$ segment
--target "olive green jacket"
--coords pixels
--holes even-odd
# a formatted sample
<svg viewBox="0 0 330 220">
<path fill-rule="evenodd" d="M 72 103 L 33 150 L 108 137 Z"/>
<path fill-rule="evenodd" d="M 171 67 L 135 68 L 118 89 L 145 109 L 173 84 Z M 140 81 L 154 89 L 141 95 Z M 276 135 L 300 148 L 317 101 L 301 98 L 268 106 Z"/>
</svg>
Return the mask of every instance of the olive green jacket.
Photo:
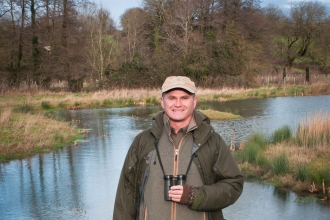
<svg viewBox="0 0 330 220">
<path fill-rule="evenodd" d="M 243 190 L 243 177 L 227 146 L 219 134 L 215 132 L 210 124 L 210 120 L 203 114 L 195 110 L 194 113 L 195 120 L 198 127 L 193 132 L 193 139 L 195 144 L 199 147 L 195 154 L 193 161 L 198 168 L 204 184 L 203 186 L 194 188 L 194 202 L 189 208 L 196 211 L 208 212 L 208 219 L 223 219 L 222 209 L 236 202 Z M 132 220 L 136 219 L 141 186 L 144 179 L 146 167 L 148 166 L 148 152 L 155 150 L 155 145 L 161 136 L 164 125 L 163 118 L 164 112 L 161 112 L 154 117 L 151 129 L 146 130 L 137 135 L 132 144 L 128 152 L 123 166 L 118 185 L 114 208 L 113 217 L 114 220 Z"/>
</svg>

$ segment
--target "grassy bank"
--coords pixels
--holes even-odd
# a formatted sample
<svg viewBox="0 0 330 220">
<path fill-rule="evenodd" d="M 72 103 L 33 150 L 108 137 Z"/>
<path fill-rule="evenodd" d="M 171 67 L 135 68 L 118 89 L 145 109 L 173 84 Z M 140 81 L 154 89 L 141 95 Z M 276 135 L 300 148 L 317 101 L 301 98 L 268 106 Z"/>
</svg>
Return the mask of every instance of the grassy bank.
<svg viewBox="0 0 330 220">
<path fill-rule="evenodd" d="M 0 161 L 2 161 L 24 157 L 31 154 L 47 152 L 67 145 L 72 142 L 78 137 L 79 133 L 75 127 L 68 124 L 68 123 L 57 120 L 53 118 L 49 118 L 40 113 L 25 113 L 14 111 L 10 108 L 7 108 L 0 111 Z"/>
<path fill-rule="evenodd" d="M 31 153 L 45 150 L 45 148 L 50 149 L 55 146 L 70 142 L 65 134 L 61 134 L 55 133 L 65 130 L 69 130 L 70 138 L 74 135 L 73 128 L 64 123 L 39 115 L 52 110 L 76 110 L 88 108 L 120 107 L 133 106 L 159 105 L 160 98 L 161 94 L 159 89 L 135 89 L 131 90 L 125 89 L 119 90 L 105 90 L 92 93 L 54 93 L 42 91 L 35 91 L 24 93 L 9 92 L 0 97 L 1 127 L 1 139 L 0 137 L 1 148 L 0 155 L 7 158 L 12 156 L 16 157 L 25 153 Z M 203 104 L 203 102 L 210 101 L 221 101 L 255 98 L 262 98 L 282 96 L 293 96 L 330 94 L 330 84 L 312 84 L 314 85 L 296 86 L 283 86 L 279 87 L 271 86 L 253 89 L 238 89 L 224 88 L 219 90 L 213 89 L 198 88 L 197 93 L 198 99 L 201 104 L 201 111 L 212 119 L 225 119 L 238 118 L 239 116 L 229 113 L 224 113 L 213 111 Z M 30 139 L 34 136 L 28 134 L 41 134 L 31 127 L 33 120 L 40 124 L 34 126 L 40 127 L 40 132 L 50 130 L 46 127 L 51 125 L 54 129 L 49 135 L 39 135 L 47 138 L 47 142 L 42 138 L 37 145 L 35 140 Z M 59 126 L 69 126 L 60 129 L 56 127 Z M 28 121 L 28 123 L 21 123 L 24 121 Z M 51 139 L 53 143 L 48 143 Z"/>
<path fill-rule="evenodd" d="M 6 107 L 10 106 L 14 108 L 20 108 L 24 106 L 36 110 L 65 109 L 99 108 L 108 107 L 118 107 L 152 105 L 158 105 L 159 103 L 161 94 L 159 89 L 134 89 L 130 90 L 126 89 L 120 90 L 105 90 L 92 93 L 66 93 L 62 92 L 58 93 L 45 92 L 13 93 L 8 93 L 3 96 L 0 96 L 0 109 Z M 300 96 L 317 95 L 330 94 L 330 84 L 312 84 L 314 85 L 296 86 L 283 86 L 279 87 L 271 86 L 253 89 L 246 89 L 242 88 L 236 89 L 228 88 L 218 89 L 213 89 L 197 88 L 197 94 L 199 103 L 206 101 L 220 101 L 262 98 L 285 96 Z"/>
<path fill-rule="evenodd" d="M 297 192 L 305 191 L 319 195 L 322 200 L 329 202 L 330 198 L 330 113 L 323 113 L 322 112 L 309 116 L 299 124 L 295 133 L 287 125 L 280 128 L 268 137 L 262 134 L 255 134 L 248 139 L 238 150 L 233 153 L 243 172 L 248 176 L 256 177 L 282 187 L 292 189 Z"/>
</svg>

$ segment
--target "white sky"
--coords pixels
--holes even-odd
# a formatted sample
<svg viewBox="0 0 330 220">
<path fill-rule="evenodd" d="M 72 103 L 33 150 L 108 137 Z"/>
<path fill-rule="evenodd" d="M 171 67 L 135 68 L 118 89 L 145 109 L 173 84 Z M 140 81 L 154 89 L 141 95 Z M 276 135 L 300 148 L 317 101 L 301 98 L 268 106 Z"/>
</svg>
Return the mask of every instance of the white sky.
<svg viewBox="0 0 330 220">
<path fill-rule="evenodd" d="M 142 1 L 143 0 L 94 0 L 98 5 L 102 5 L 102 6 L 110 11 L 112 17 L 118 26 L 119 26 L 120 22 L 120 17 L 127 9 L 137 7 L 141 7 Z M 302 1 L 304 0 L 261 0 L 261 7 L 264 7 L 269 5 L 270 4 L 274 4 L 272 5 L 278 6 L 283 9 L 288 8 L 289 8 L 290 4 L 295 2 Z M 329 6 L 330 6 L 330 0 L 318 0 L 318 2 L 323 3 Z M 310 0 L 305 0 L 308 1 Z"/>
</svg>

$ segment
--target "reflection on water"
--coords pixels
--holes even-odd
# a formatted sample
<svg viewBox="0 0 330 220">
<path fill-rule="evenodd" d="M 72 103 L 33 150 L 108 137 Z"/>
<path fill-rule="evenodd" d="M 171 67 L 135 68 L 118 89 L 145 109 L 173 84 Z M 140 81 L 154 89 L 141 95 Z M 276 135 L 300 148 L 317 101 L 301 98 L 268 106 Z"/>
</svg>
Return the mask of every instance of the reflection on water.
<svg viewBox="0 0 330 220">
<path fill-rule="evenodd" d="M 111 219 L 114 199 L 120 172 L 127 151 L 134 137 L 141 131 L 150 127 L 151 121 L 151 115 L 159 111 L 159 107 L 105 109 L 95 110 L 66 111 L 60 112 L 67 120 L 76 123 L 78 127 L 87 129 L 90 131 L 86 136 L 76 147 L 72 146 L 46 154 L 36 155 L 23 160 L 16 160 L 5 163 L 0 163 L 0 219 Z M 330 111 L 330 96 L 321 96 L 317 97 L 301 97 L 258 100 L 238 101 L 222 103 L 215 102 L 209 103 L 212 108 L 224 111 L 229 111 L 243 115 L 244 119 L 229 121 L 213 121 L 212 124 L 219 133 L 223 134 L 225 140 L 229 144 L 232 130 L 232 123 L 234 123 L 236 142 L 243 140 L 252 133 L 257 131 L 270 132 L 285 124 L 294 126 L 300 118 L 311 112 L 321 109 Z M 313 200 L 309 203 L 299 203 L 295 194 L 276 190 L 274 187 L 255 182 L 247 182 L 241 197 L 234 205 L 224 209 L 226 219 L 329 219 L 330 214 L 329 207 L 322 205 L 318 200 Z"/>
<path fill-rule="evenodd" d="M 313 199 L 308 202 L 299 202 L 297 195 L 291 192 L 277 189 L 270 185 L 264 184 L 257 182 L 246 182 L 241 196 L 235 204 L 224 209 L 224 215 L 226 219 L 241 220 L 245 219 L 262 220 L 274 220 L 278 219 L 297 220 L 310 220 L 314 219 L 323 220 L 329 219 L 330 213 L 330 208 L 326 205 L 320 204 L 317 200 Z"/>
<path fill-rule="evenodd" d="M 323 96 L 305 97 L 302 96 L 298 97 L 283 97 L 264 99 L 247 100 L 224 102 L 215 102 L 207 103 L 212 109 L 230 112 L 243 116 L 243 119 L 227 121 L 217 121 L 212 123 L 216 130 L 220 132 L 228 143 L 230 143 L 233 127 L 235 128 L 235 141 L 237 145 L 248 138 L 253 133 L 260 132 L 264 134 L 269 135 L 277 129 L 285 125 L 289 126 L 295 131 L 298 124 L 308 115 L 320 112 L 320 111 L 329 112 L 330 110 L 330 96 Z"/>
</svg>

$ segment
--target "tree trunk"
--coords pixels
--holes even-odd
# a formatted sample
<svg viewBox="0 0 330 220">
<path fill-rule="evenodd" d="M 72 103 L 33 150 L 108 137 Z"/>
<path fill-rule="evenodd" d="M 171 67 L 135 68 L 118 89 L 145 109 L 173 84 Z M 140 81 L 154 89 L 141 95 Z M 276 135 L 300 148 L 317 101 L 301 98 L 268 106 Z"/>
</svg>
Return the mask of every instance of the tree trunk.
<svg viewBox="0 0 330 220">
<path fill-rule="evenodd" d="M 310 81 L 310 74 L 309 67 L 306 67 L 306 82 L 309 83 Z"/>
<path fill-rule="evenodd" d="M 38 68 L 40 52 L 38 48 L 38 37 L 36 34 L 36 23 L 35 16 L 36 18 L 35 0 L 31 0 L 31 7 L 30 5 L 31 13 L 31 18 L 32 36 L 32 51 L 33 69 L 33 81 L 34 81 L 38 84 L 36 85 L 40 85 L 39 75 L 37 70 Z M 30 86 L 30 80 L 28 80 L 29 88 Z"/>
<path fill-rule="evenodd" d="M 286 71 L 286 67 L 284 67 L 283 70 L 283 81 L 284 85 L 286 81 L 286 74 L 287 76 Z"/>
<path fill-rule="evenodd" d="M 23 37 L 25 22 L 25 0 L 22 0 L 21 11 L 22 12 L 21 17 L 21 23 L 19 37 L 18 51 L 17 68 L 14 72 L 13 82 L 15 87 L 19 88 L 21 77 L 21 65 L 23 54 Z"/>
</svg>

